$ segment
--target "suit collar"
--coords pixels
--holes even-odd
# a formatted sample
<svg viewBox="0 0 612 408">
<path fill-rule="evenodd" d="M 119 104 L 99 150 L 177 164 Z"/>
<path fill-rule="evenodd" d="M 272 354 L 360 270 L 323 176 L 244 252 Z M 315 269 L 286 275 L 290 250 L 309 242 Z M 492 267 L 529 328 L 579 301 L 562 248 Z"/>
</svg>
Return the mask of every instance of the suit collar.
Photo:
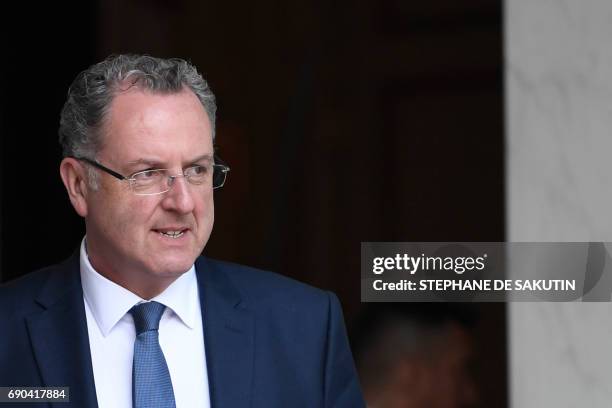
<svg viewBox="0 0 612 408">
<path fill-rule="evenodd" d="M 254 348 L 254 319 L 245 302 L 228 275 L 231 269 L 223 264 L 211 261 L 201 257 L 196 262 L 196 268 L 202 311 L 204 331 L 204 338 L 209 382 L 211 407 L 245 407 L 250 406 L 253 370 Z"/>
<path fill-rule="evenodd" d="M 44 384 L 48 386 L 70 386 L 70 402 L 75 406 L 97 407 L 95 389 L 87 329 L 79 271 L 78 251 L 69 260 L 52 268 L 48 279 L 36 297 L 36 301 L 41 307 L 41 311 L 27 317 L 26 322 L 35 358 Z"/>
</svg>

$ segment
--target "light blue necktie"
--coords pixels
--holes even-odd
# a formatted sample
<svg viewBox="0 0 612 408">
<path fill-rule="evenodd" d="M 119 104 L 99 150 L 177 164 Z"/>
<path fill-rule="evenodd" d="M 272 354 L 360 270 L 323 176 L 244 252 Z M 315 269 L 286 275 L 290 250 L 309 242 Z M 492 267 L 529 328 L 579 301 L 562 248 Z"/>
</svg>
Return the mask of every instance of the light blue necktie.
<svg viewBox="0 0 612 408">
<path fill-rule="evenodd" d="M 158 330 L 161 317 L 166 307 L 155 301 L 135 305 L 130 311 L 133 317 L 136 330 L 136 337 L 134 345 L 134 351 L 132 381 L 132 394 L 133 408 L 175 408 L 175 402 L 171 379 L 166 361 L 159 343 L 159 334 Z"/>
</svg>

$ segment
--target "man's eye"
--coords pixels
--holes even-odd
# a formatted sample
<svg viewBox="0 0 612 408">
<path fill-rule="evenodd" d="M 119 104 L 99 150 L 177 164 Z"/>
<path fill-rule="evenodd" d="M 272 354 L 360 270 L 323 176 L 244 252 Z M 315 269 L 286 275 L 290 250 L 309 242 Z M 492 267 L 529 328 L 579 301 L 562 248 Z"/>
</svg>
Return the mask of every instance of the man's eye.
<svg viewBox="0 0 612 408">
<path fill-rule="evenodd" d="M 192 175 L 197 176 L 203 175 L 207 173 L 207 168 L 203 166 L 194 166 L 188 169 L 188 173 Z"/>
<path fill-rule="evenodd" d="M 137 179 L 138 180 L 144 180 L 154 178 L 159 176 L 159 171 L 155 170 L 144 170 L 146 171 L 139 172 L 135 174 L 134 174 L 133 178 Z"/>
</svg>

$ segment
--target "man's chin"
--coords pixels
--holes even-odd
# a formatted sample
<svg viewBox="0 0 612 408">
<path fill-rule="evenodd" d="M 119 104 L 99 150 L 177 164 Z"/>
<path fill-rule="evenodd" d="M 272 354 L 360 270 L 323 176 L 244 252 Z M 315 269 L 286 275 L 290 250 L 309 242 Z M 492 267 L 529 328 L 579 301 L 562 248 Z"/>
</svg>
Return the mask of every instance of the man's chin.
<svg viewBox="0 0 612 408">
<path fill-rule="evenodd" d="M 162 259 L 159 259 L 152 263 L 153 269 L 155 275 L 161 278 L 177 278 L 189 270 L 193 265 L 195 261 L 195 257 L 167 257 Z"/>
</svg>

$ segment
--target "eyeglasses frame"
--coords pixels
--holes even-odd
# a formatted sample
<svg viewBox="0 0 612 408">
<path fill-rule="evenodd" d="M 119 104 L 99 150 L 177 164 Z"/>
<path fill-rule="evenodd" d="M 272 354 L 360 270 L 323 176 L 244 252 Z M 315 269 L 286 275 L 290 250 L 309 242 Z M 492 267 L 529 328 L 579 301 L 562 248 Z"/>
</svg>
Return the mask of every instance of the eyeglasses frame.
<svg viewBox="0 0 612 408">
<path fill-rule="evenodd" d="M 135 194 L 144 196 L 164 194 L 170 190 L 175 179 L 181 177 L 187 177 L 183 174 L 175 175 L 168 175 L 168 189 L 164 191 L 155 193 L 139 193 L 135 192 L 132 186 L 132 182 L 135 180 L 132 175 L 127 177 L 101 164 L 95 160 L 90 159 L 86 157 L 80 157 L 72 156 L 74 159 L 83 161 L 122 181 L 126 181 L 130 182 L 130 187 Z M 214 173 L 215 169 L 219 169 L 224 174 L 223 183 L 217 187 L 213 186 L 213 190 L 224 186 L 228 172 L 230 171 L 230 167 L 224 164 L 219 158 L 215 156 L 215 162 L 213 165 L 213 180 L 214 178 Z M 149 169 L 152 170 L 168 170 L 160 168 L 161 169 Z M 141 173 L 139 171 L 133 174 Z M 142 171 L 148 171 L 147 169 Z"/>
</svg>

